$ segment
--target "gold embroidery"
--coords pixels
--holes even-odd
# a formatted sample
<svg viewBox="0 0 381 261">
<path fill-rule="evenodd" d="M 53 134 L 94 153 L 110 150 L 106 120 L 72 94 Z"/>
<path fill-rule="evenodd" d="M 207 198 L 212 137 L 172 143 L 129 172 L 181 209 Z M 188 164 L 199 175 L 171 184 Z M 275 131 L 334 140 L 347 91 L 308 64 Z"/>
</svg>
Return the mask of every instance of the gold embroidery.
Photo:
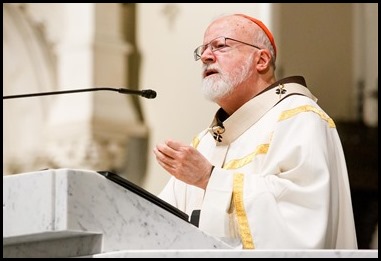
<svg viewBox="0 0 381 261">
<path fill-rule="evenodd" d="M 200 139 L 197 137 L 195 137 L 192 141 L 191 145 L 192 147 L 197 148 L 200 142 Z"/>
<path fill-rule="evenodd" d="M 304 112 L 308 112 L 310 111 L 315 113 L 319 115 L 323 120 L 327 121 L 328 124 L 330 128 L 334 128 L 336 127 L 334 121 L 326 114 L 321 110 L 320 110 L 313 106 L 309 105 L 304 105 L 306 106 L 302 106 L 289 110 L 283 111 L 279 118 L 279 121 L 285 120 L 294 116 L 300 113 Z"/>
<path fill-rule="evenodd" d="M 233 188 L 233 201 L 236 208 L 236 211 L 241 238 L 241 239 L 243 246 L 244 249 L 253 249 L 255 248 L 252 236 L 250 230 L 244 206 L 243 197 L 243 186 L 244 176 L 242 173 L 238 173 L 234 175 Z"/>
<path fill-rule="evenodd" d="M 238 159 L 232 160 L 226 163 L 223 167 L 225 169 L 237 169 L 243 167 L 243 166 L 248 164 L 253 160 L 256 155 L 262 154 L 266 154 L 268 150 L 269 146 L 269 144 L 260 144 L 262 145 L 258 145 L 255 151 L 244 157 L 240 159 Z"/>
</svg>

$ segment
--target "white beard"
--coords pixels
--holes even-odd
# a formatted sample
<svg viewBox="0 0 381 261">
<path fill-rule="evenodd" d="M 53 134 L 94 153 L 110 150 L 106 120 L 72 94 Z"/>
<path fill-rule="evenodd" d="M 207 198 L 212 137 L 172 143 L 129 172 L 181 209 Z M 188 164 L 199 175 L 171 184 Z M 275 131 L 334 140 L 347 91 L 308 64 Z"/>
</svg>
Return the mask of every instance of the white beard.
<svg viewBox="0 0 381 261">
<path fill-rule="evenodd" d="M 235 87 L 244 81 L 250 74 L 250 66 L 252 62 L 254 55 L 252 54 L 246 61 L 242 66 L 236 68 L 230 72 L 224 72 L 220 69 L 218 65 L 214 65 L 208 66 L 208 69 L 216 69 L 219 73 L 207 77 L 202 80 L 202 91 L 205 98 L 211 101 L 216 102 L 222 98 L 229 95 L 234 91 Z M 207 69 L 205 65 L 204 70 Z"/>
</svg>

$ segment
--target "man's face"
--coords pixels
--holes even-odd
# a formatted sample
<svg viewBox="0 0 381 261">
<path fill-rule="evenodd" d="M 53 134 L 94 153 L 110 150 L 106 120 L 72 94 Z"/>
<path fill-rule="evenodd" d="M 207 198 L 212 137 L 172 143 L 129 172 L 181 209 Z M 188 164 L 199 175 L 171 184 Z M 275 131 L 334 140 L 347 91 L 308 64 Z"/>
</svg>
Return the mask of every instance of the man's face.
<svg viewBox="0 0 381 261">
<path fill-rule="evenodd" d="M 247 30 L 238 23 L 236 17 L 232 17 L 216 21 L 208 27 L 204 37 L 204 44 L 209 44 L 203 53 L 201 59 L 203 63 L 202 80 L 202 89 L 206 98 L 217 103 L 222 98 L 234 92 L 235 88 L 246 80 L 251 74 L 255 48 L 227 39 L 225 40 L 222 36 L 231 38 L 250 43 L 253 41 L 253 37 L 249 37 Z M 224 47 L 219 49 L 222 45 Z"/>
</svg>

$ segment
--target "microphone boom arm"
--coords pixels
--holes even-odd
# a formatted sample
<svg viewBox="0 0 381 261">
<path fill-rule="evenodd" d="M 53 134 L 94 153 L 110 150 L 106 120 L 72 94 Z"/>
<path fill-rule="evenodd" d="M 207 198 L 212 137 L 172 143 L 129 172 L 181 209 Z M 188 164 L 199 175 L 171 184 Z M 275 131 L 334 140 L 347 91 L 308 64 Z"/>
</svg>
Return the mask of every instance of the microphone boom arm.
<svg viewBox="0 0 381 261">
<path fill-rule="evenodd" d="M 21 98 L 39 96 L 55 95 L 60 94 L 64 94 L 81 92 L 102 91 L 115 91 L 124 94 L 135 94 L 150 99 L 152 99 L 156 97 L 156 92 L 152 90 L 148 89 L 149 90 L 134 90 L 123 88 L 100 87 L 99 87 L 97 88 L 78 89 L 61 91 L 47 92 L 35 93 L 25 94 L 15 95 L 3 96 L 3 99 L 8 99 Z"/>
</svg>

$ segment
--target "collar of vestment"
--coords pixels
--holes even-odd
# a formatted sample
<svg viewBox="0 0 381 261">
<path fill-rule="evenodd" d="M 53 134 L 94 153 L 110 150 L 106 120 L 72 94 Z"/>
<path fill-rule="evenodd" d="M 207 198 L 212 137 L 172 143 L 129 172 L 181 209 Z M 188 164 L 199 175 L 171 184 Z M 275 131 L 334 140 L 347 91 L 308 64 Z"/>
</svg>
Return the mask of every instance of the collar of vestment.
<svg viewBox="0 0 381 261">
<path fill-rule="evenodd" d="M 305 79 L 301 76 L 292 76 L 280 80 L 272 84 L 243 105 L 230 116 L 221 108 L 216 113 L 213 121 L 209 128 L 209 132 L 213 135 L 217 145 L 228 145 L 237 138 L 260 119 L 265 113 L 282 100 L 291 95 L 303 95 L 312 99 L 316 102 L 317 100 L 309 90 L 307 89 Z"/>
</svg>

